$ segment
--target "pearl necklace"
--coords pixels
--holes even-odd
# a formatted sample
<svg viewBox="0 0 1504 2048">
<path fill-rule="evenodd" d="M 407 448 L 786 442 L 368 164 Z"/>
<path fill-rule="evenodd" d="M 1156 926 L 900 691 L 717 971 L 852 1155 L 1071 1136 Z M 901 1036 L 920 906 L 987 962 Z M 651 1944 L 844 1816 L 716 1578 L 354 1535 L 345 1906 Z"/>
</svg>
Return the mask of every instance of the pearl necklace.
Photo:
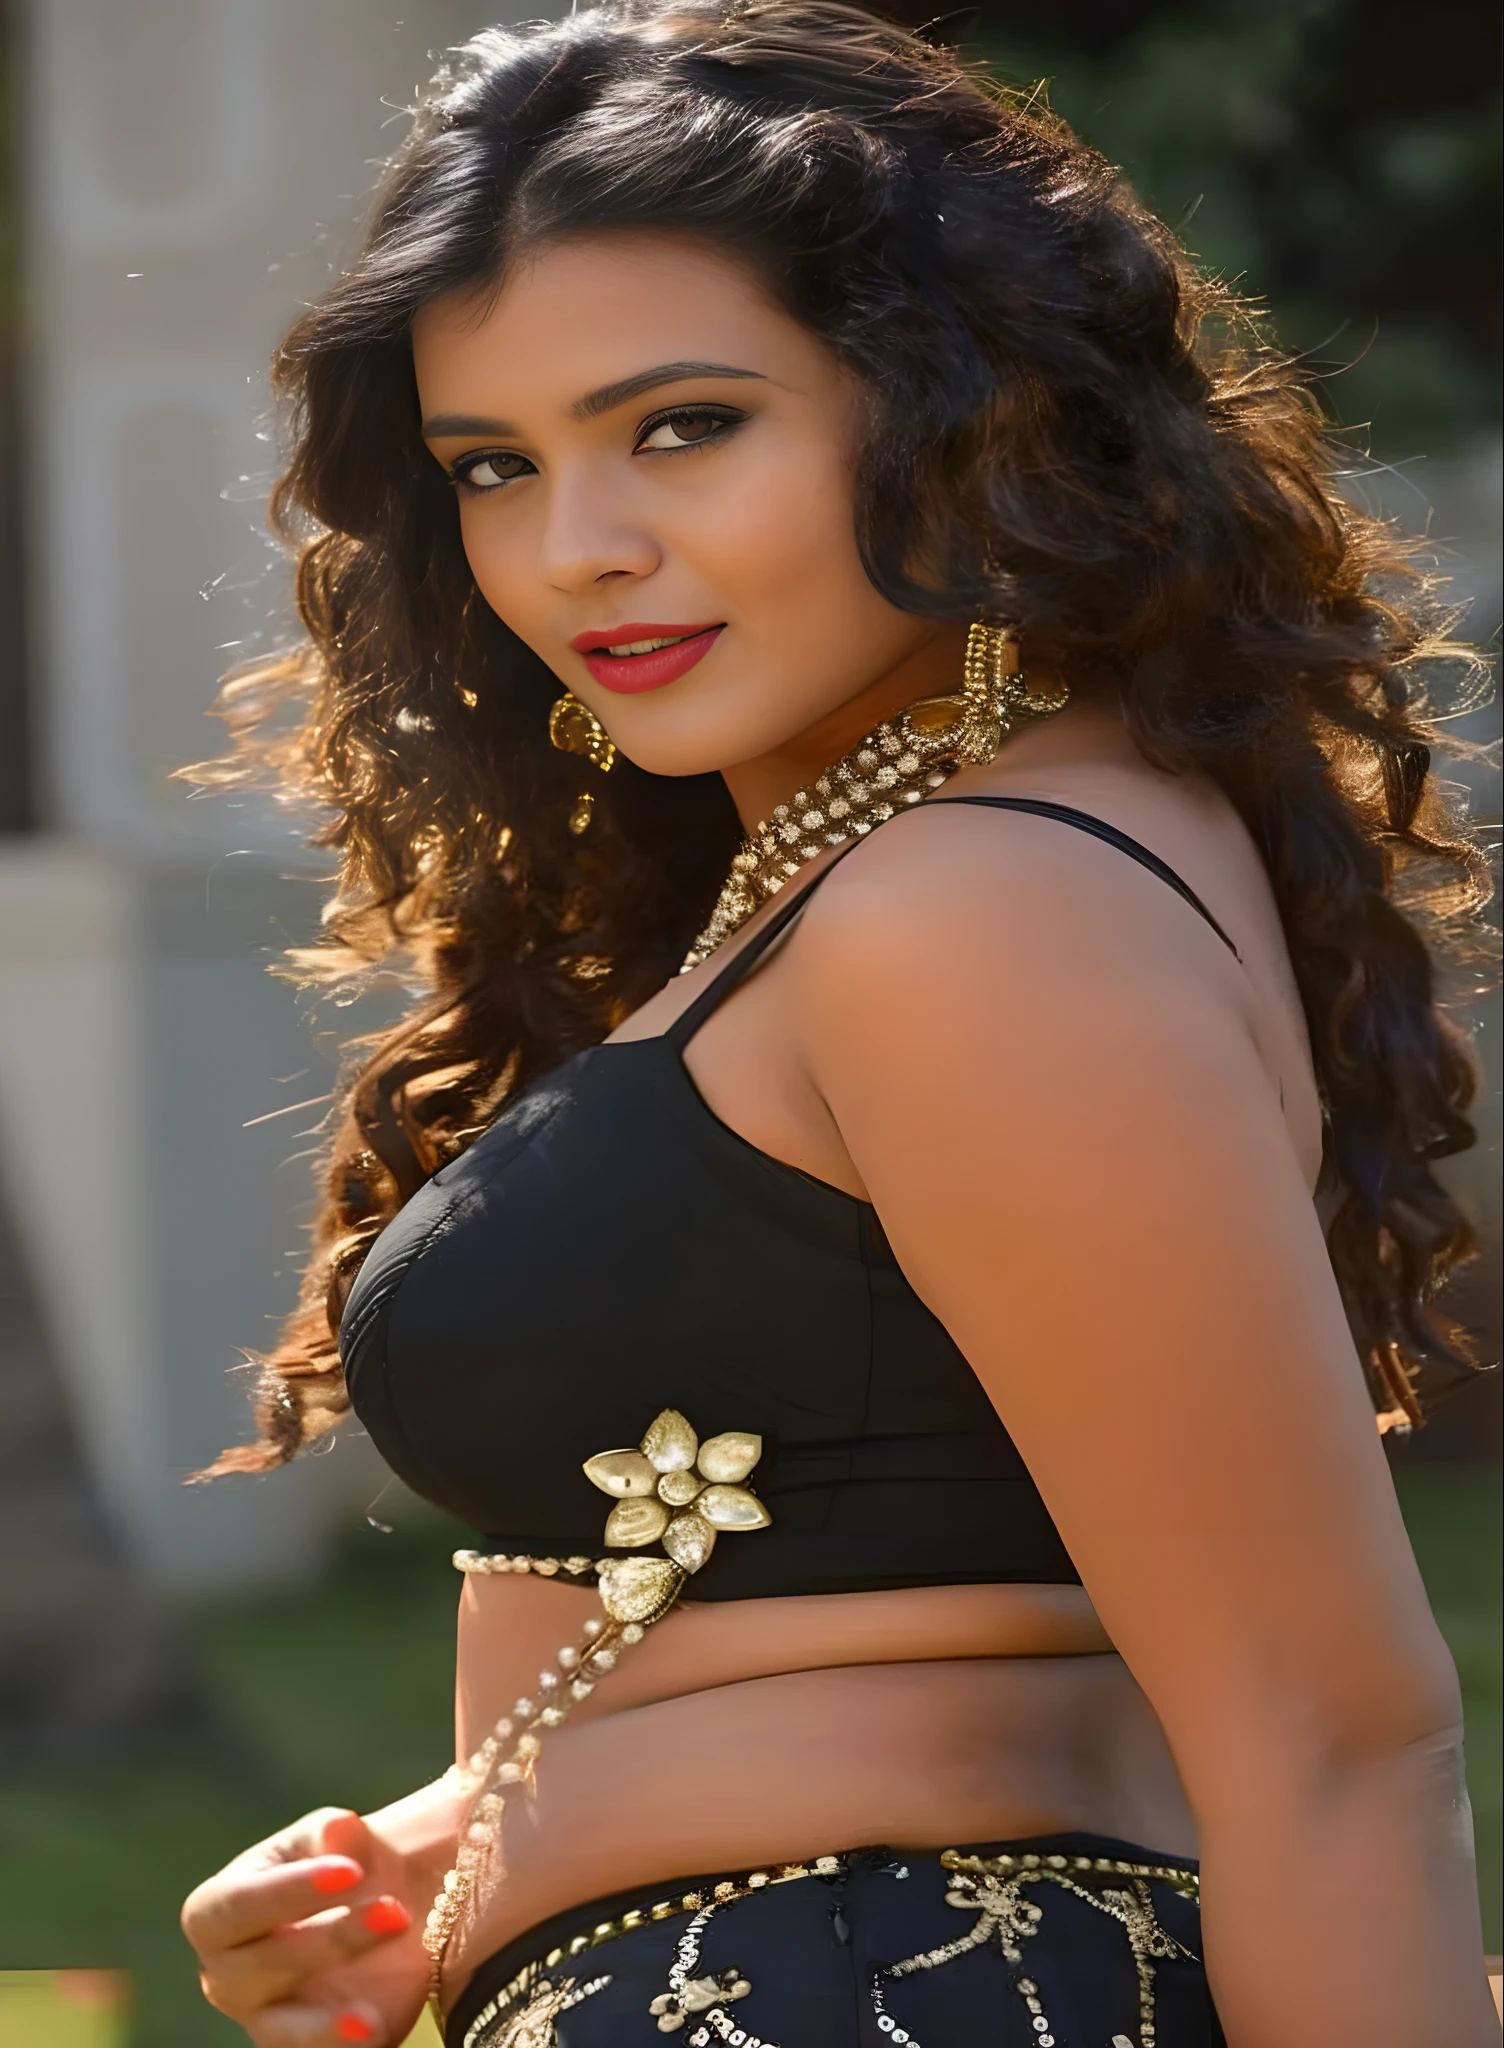
<svg viewBox="0 0 1504 2048">
<path fill-rule="evenodd" d="M 866 834 L 901 810 L 921 802 L 964 766 L 990 763 L 1019 720 L 1050 715 L 1063 708 L 1070 692 L 1063 684 L 1051 691 L 1031 690 L 1022 678 L 1016 639 L 1004 629 L 974 624 L 969 633 L 961 693 L 922 700 L 870 731 L 847 754 L 770 813 L 742 842 L 708 923 L 685 958 L 681 973 L 699 965 L 808 864 L 823 852 Z"/>
</svg>

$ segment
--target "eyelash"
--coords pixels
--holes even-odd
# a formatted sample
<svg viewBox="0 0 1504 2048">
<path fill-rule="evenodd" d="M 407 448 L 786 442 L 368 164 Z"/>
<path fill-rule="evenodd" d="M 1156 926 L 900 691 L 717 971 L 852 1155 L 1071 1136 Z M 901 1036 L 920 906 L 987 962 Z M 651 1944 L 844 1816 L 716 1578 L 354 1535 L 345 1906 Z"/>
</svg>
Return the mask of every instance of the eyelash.
<svg viewBox="0 0 1504 2048">
<path fill-rule="evenodd" d="M 697 441 L 687 441 L 678 449 L 646 451 L 653 453 L 680 453 L 710 445 L 744 423 L 749 415 L 735 407 L 701 404 L 667 408 L 645 420 L 639 430 L 638 445 L 660 427 L 685 422 L 708 420 L 713 424 L 713 431 Z"/>
<path fill-rule="evenodd" d="M 634 452 L 673 455 L 697 452 L 715 444 L 744 423 L 749 415 L 733 407 L 700 404 L 668 408 L 651 416 L 641 424 Z M 505 459 L 527 461 L 508 449 L 478 450 L 461 458 L 450 466 L 447 473 L 450 482 L 457 490 L 476 496 L 493 495 L 532 470 L 531 464 L 517 476 L 504 478 L 493 484 L 477 484 L 471 481 L 471 472 L 487 463 Z M 713 430 L 697 441 L 685 441 L 679 448 L 642 450 L 641 443 L 661 427 L 708 420 L 713 423 Z"/>
</svg>

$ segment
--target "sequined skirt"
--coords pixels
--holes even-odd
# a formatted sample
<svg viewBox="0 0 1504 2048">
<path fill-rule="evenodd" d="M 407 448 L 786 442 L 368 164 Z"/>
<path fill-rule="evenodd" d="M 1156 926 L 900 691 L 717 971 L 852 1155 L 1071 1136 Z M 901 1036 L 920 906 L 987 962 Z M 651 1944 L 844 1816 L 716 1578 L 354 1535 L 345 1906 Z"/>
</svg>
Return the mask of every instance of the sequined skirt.
<svg viewBox="0 0 1504 2048">
<path fill-rule="evenodd" d="M 696 1878 L 579 1907 L 532 1930 L 484 1962 L 452 2011 L 444 2032 L 449 2048 L 644 2048 L 670 2040 L 684 2048 L 978 2048 L 1224 2048 L 1201 1964 L 1197 1866 L 1094 1835 L 1065 1835 L 931 1852 L 866 1849 L 742 1873 Z"/>
</svg>

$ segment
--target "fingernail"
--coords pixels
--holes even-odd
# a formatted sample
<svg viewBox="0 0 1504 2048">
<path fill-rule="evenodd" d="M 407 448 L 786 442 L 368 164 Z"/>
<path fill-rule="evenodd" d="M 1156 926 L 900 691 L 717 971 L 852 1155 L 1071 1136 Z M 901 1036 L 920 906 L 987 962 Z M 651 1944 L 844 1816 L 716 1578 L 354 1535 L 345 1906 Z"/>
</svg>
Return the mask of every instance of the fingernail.
<svg viewBox="0 0 1504 2048">
<path fill-rule="evenodd" d="M 355 2043 L 368 2043 L 377 2039 L 376 2028 L 358 2013 L 351 2011 L 340 2014 L 334 2021 L 334 2031 L 337 2038 L 343 2041 Z"/>
<path fill-rule="evenodd" d="M 411 1916 L 403 1904 L 395 1898 L 385 1897 L 370 1903 L 361 1911 L 361 1922 L 367 1931 L 379 1935 L 394 1935 L 404 1931 L 411 1925 Z"/>
<path fill-rule="evenodd" d="M 349 1889 L 361 1882 L 363 1873 L 359 1865 L 347 1861 L 342 1863 L 321 1865 L 311 1876 L 312 1887 L 321 1894 L 335 1894 Z"/>
</svg>

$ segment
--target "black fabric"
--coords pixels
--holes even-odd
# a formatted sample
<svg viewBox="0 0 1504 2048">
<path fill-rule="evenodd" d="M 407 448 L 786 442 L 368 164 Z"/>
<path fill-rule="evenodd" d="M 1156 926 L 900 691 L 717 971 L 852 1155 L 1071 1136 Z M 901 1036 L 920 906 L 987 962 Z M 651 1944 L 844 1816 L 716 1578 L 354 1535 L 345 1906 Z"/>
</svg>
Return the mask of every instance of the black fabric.
<svg viewBox="0 0 1504 2048">
<path fill-rule="evenodd" d="M 743 1875 L 689 1879 L 586 1904 L 533 1930 L 483 1962 L 444 2027 L 447 2048 L 509 2048 L 517 2038 L 569 2048 L 647 2048 L 666 2039 L 649 2007 L 671 1989 L 669 1975 L 688 1933 L 696 1944 L 689 1976 L 720 1976 L 752 1987 L 719 2007 L 689 2013 L 670 2038 L 687 2048 L 727 2041 L 739 2048 L 959 2048 L 1109 2048 L 1115 2037 L 1139 2048 L 1143 2015 L 1141 1978 L 1121 1913 L 1128 1898 L 1153 1912 L 1149 1973 L 1155 2048 L 1226 2048 L 1202 1967 L 1199 1915 L 1195 1902 L 1169 1884 L 1099 1865 L 1196 1865 L 1088 1834 L 968 1847 L 961 1854 L 995 1858 L 1000 1849 L 1033 1853 L 1056 1874 L 1019 1883 L 1016 1899 L 1039 1915 L 1011 1936 L 992 1923 L 985 1944 L 893 1978 L 892 1964 L 941 1951 L 984 1925 L 974 1903 L 947 1904 L 955 1880 L 932 1851 L 866 1850 L 827 1860 L 827 1871 L 746 1893 Z M 720 1880 L 740 1893 L 698 1925 L 680 1897 L 709 1898 Z M 634 1908 L 645 1924 L 589 1946 L 593 1933 Z M 598 1986 L 548 2021 L 548 2008 L 568 1986 Z M 654 1904 L 675 1906 L 672 1917 L 652 1921 Z"/>
<path fill-rule="evenodd" d="M 409 1202 L 371 1249 L 346 1308 L 340 1342 L 353 1406 L 386 1460 L 413 1489 L 480 1531 L 491 1549 L 536 1555 L 597 1555 L 607 1503 L 580 1470 L 594 1452 L 634 1444 L 661 1408 L 678 1407 L 704 1438 L 731 1428 L 761 1432 L 765 1451 L 754 1482 L 773 1515 L 771 1529 L 723 1537 L 693 1584 L 696 1601 L 976 1582 L 1080 1583 L 1020 1456 L 966 1360 L 902 1275 L 872 1207 L 759 1151 L 712 1115 L 681 1058 L 686 1042 L 801 910 L 830 867 L 782 904 L 663 1037 L 596 1046 L 520 1092 L 488 1131 Z M 1037 812 L 1109 840 L 1211 916 L 1156 856 L 1087 815 L 1029 799 L 941 799 Z"/>
</svg>

